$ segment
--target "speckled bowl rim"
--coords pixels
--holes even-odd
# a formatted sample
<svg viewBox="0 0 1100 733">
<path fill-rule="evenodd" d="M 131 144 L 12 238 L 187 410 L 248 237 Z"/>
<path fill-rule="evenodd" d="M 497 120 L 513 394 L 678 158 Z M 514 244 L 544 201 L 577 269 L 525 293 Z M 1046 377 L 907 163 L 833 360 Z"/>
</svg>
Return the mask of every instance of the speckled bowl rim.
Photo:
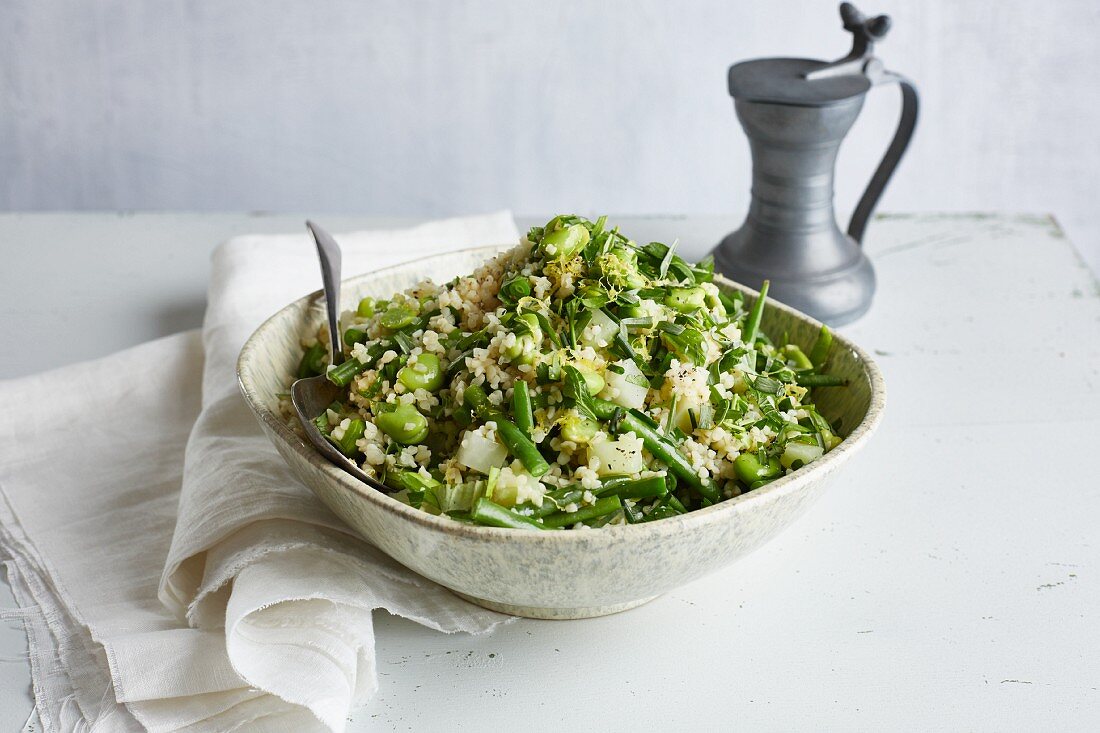
<svg viewBox="0 0 1100 733">
<path fill-rule="evenodd" d="M 247 378 L 245 366 L 255 359 L 267 332 L 284 313 L 303 304 L 308 306 L 324 296 L 319 289 L 288 304 L 263 322 L 244 344 L 237 361 L 237 377 L 240 390 L 256 416 L 293 450 L 339 485 L 389 513 L 429 530 L 484 540 L 506 540 L 523 544 L 554 542 L 587 544 L 599 539 L 609 542 L 674 535 L 723 518 L 726 514 L 744 512 L 779 496 L 799 491 L 821 474 L 843 462 L 860 450 L 880 424 L 885 404 L 886 389 L 881 370 L 865 351 L 834 331 L 833 348 L 840 346 L 856 353 L 868 377 L 871 391 L 869 405 L 865 416 L 839 445 L 811 464 L 762 487 L 710 506 L 656 522 L 609 526 L 590 531 L 535 532 L 466 524 L 427 513 L 396 500 L 382 491 L 365 484 L 332 464 L 293 431 L 279 415 L 265 407 L 255 386 Z M 353 286 L 360 281 L 442 257 L 485 253 L 487 259 L 512 245 L 485 245 L 426 256 L 358 275 L 343 281 L 342 286 Z M 822 322 L 775 300 L 770 300 L 767 307 L 786 312 L 819 328 Z M 717 274 L 714 281 L 755 297 L 758 291 Z"/>
</svg>

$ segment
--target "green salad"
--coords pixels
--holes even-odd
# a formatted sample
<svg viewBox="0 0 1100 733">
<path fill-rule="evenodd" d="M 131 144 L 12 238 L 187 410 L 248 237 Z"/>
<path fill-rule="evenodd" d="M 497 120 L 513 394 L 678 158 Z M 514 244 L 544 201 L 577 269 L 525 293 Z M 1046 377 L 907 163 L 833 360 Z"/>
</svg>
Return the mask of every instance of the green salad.
<svg viewBox="0 0 1100 733">
<path fill-rule="evenodd" d="M 330 441 L 407 505 L 461 522 L 532 530 L 581 529 L 656 521 L 715 504 L 760 487 L 821 457 L 841 440 L 810 399 L 812 388 L 840 386 L 844 381 L 822 372 L 833 340 L 825 327 L 808 350 L 760 329 L 768 282 L 750 303 L 738 292 L 724 292 L 713 283 L 713 262 L 689 263 L 676 254 L 676 245 L 634 242 L 605 221 L 562 215 L 530 231 L 515 248 L 498 255 L 467 276 L 439 285 L 427 281 L 382 301 L 366 297 L 340 319 L 345 353 L 333 360 L 326 350 L 327 326 L 305 338 L 298 378 L 322 374 L 347 392 L 315 421 Z"/>
</svg>

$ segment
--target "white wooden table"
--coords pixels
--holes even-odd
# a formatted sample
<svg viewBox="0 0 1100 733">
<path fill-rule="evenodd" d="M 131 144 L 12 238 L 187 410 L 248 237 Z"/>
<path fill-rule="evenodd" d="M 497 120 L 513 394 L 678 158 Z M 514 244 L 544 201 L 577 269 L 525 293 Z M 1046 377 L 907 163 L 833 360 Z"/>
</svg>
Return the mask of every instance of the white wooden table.
<svg viewBox="0 0 1100 733">
<path fill-rule="evenodd" d="M 354 712 L 351 730 L 939 729 L 966 730 L 1100 729 L 1100 478 L 1092 462 L 1100 446 L 1100 286 L 1050 217 L 1021 215 L 969 216 L 928 214 L 883 216 L 869 230 L 868 247 L 880 280 L 874 309 L 845 332 L 878 357 L 890 393 L 883 429 L 818 504 L 778 539 L 738 564 L 623 615 L 576 622 L 519 621 L 486 638 L 446 636 L 379 613 L 377 632 L 381 691 L 369 706 Z M 209 250 L 235 232 L 300 230 L 303 216 L 154 214 L 0 214 L 0 250 L 5 254 L 0 294 L 0 377 L 10 377 L 103 354 L 167 332 L 200 325 Z M 32 706 L 21 630 L 10 620 L 0 635 L 0 730 L 17 730 Z M 665 217 L 619 220 L 637 239 L 680 239 L 686 254 L 699 256 L 737 223 L 734 219 Z M 333 230 L 394 224 L 380 219 L 318 217 Z"/>
</svg>

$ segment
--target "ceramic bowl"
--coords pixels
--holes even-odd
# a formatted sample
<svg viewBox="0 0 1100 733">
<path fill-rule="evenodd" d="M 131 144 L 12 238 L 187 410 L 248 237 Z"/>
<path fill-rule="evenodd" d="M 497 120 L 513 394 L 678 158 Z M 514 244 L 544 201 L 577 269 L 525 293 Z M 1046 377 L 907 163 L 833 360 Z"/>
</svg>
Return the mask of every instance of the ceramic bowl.
<svg viewBox="0 0 1100 733">
<path fill-rule="evenodd" d="M 320 291 L 290 304 L 265 322 L 247 341 L 238 359 L 239 388 L 265 431 L 294 473 L 358 534 L 407 567 L 479 605 L 507 613 L 538 618 L 579 618 L 608 614 L 637 606 L 667 591 L 727 565 L 763 544 L 795 519 L 817 498 L 834 474 L 865 445 L 881 420 L 885 393 L 880 371 L 867 354 L 841 336 L 836 336 L 828 370 L 851 380 L 848 387 L 821 389 L 813 398 L 846 439 L 818 461 L 759 489 L 707 508 L 657 522 L 578 531 L 536 532 L 467 525 L 416 510 L 359 481 L 333 465 L 285 424 L 279 413 L 277 393 L 284 392 L 300 358 L 299 335 L 323 321 Z M 423 259 L 345 280 L 341 301 L 350 304 L 365 296 L 387 297 L 428 277 L 439 283 L 471 271 L 503 247 L 483 247 Z M 792 341 L 809 348 L 821 324 L 792 309 L 770 300 L 761 325 L 767 334 L 787 333 Z M 723 278 L 715 278 L 720 287 L 756 296 L 756 292 Z"/>
</svg>

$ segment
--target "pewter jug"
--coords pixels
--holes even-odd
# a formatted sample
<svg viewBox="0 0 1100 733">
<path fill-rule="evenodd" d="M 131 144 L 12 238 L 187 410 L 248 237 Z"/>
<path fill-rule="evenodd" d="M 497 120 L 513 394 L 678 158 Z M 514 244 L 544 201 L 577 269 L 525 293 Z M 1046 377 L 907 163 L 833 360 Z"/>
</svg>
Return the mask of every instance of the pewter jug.
<svg viewBox="0 0 1100 733">
<path fill-rule="evenodd" d="M 726 237 L 714 250 L 716 269 L 734 279 L 754 287 L 768 278 L 772 297 L 834 326 L 855 320 L 869 308 L 876 284 L 873 268 L 860 247 L 867 222 L 911 139 L 917 119 L 918 97 L 914 84 L 900 75 L 886 70 L 873 53 L 874 42 L 882 40 L 890 27 L 889 16 L 865 17 L 850 3 L 839 6 L 844 28 L 854 35 L 850 54 L 834 62 L 789 58 L 758 59 L 736 64 L 729 69 L 728 82 L 738 118 L 750 141 L 753 168 L 751 204 L 743 227 Z M 845 235 L 836 224 L 833 207 L 834 164 L 841 143 L 860 112 L 866 93 L 872 86 L 896 82 L 902 91 L 902 112 L 896 134 L 853 214 Z"/>
</svg>

